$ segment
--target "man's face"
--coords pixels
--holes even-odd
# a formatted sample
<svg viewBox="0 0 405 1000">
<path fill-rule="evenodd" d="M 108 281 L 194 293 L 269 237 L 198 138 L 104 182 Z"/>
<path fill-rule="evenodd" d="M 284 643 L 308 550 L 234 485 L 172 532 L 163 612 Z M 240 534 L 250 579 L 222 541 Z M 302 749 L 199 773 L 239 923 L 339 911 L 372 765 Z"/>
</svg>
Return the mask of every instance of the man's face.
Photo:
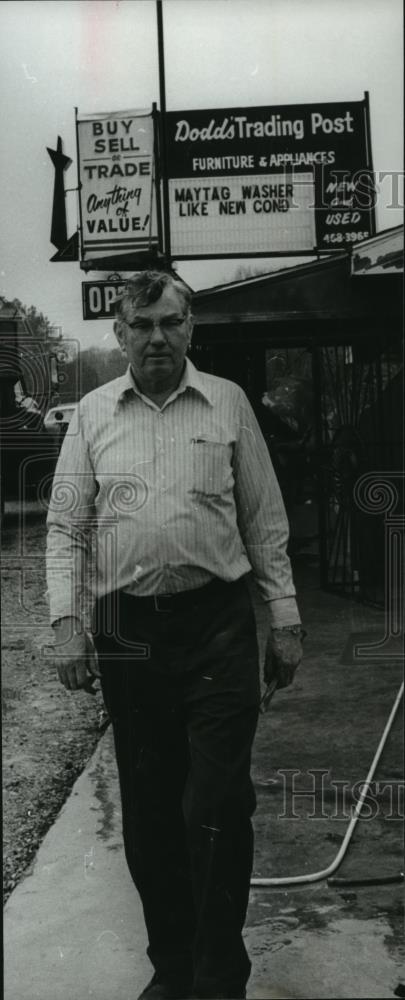
<svg viewBox="0 0 405 1000">
<path fill-rule="evenodd" d="M 135 377 L 141 386 L 152 387 L 155 383 L 175 387 L 180 377 L 186 352 L 191 339 L 192 327 L 191 316 L 187 315 L 187 306 L 181 294 L 173 286 L 167 286 L 158 300 L 149 306 L 133 308 L 132 314 L 128 316 L 128 322 L 120 321 L 115 324 L 115 333 L 119 343 L 130 363 Z"/>
</svg>

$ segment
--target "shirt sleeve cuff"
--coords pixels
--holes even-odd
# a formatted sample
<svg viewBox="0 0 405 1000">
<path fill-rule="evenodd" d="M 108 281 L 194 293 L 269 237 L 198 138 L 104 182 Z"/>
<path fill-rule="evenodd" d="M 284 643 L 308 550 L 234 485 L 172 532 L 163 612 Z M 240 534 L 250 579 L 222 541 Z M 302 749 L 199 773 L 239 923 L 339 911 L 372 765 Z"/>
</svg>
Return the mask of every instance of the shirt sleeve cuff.
<svg viewBox="0 0 405 1000">
<path fill-rule="evenodd" d="M 286 597 L 284 598 L 279 598 L 268 601 L 266 603 L 269 610 L 270 624 L 272 628 L 281 628 L 287 626 L 301 624 L 301 620 L 296 601 L 294 597 Z"/>
</svg>

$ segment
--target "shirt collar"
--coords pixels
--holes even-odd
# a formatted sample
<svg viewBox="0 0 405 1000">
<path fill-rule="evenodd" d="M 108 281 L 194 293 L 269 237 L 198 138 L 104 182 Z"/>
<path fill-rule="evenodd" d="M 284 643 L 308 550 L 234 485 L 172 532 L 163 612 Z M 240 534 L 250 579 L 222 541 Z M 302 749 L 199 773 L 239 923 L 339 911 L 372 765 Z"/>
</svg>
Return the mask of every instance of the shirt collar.
<svg viewBox="0 0 405 1000">
<path fill-rule="evenodd" d="M 190 389 L 197 392 L 213 406 L 212 395 L 206 381 L 204 373 L 199 373 L 189 358 L 186 358 L 185 368 L 180 382 L 177 388 L 169 398 L 167 402 L 171 399 Z M 118 405 L 124 398 L 130 394 L 135 395 L 142 400 L 143 396 L 135 382 L 132 374 L 130 364 L 128 367 L 124 375 L 117 379 L 117 391 L 116 404 L 114 410 L 115 413 Z"/>
</svg>

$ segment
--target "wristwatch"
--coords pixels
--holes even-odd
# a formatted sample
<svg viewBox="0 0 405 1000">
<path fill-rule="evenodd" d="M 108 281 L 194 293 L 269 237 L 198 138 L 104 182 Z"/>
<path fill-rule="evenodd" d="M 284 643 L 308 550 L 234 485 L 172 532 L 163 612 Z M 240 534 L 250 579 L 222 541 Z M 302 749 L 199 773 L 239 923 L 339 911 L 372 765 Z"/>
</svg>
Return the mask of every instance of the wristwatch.
<svg viewBox="0 0 405 1000">
<path fill-rule="evenodd" d="M 302 641 L 307 635 L 307 632 L 300 623 L 298 624 L 281 626 L 279 627 L 272 627 L 271 630 L 273 632 L 288 632 L 295 636 L 300 637 Z"/>
</svg>

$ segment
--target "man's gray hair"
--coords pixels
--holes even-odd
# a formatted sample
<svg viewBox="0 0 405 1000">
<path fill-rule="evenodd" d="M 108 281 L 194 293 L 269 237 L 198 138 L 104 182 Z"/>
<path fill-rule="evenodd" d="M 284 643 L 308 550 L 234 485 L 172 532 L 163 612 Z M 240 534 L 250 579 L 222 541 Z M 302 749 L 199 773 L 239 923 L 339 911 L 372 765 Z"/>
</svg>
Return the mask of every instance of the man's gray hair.
<svg viewBox="0 0 405 1000">
<path fill-rule="evenodd" d="M 122 292 L 117 299 L 115 307 L 116 320 L 125 322 L 132 321 L 136 308 L 143 308 L 152 304 L 159 300 L 164 291 L 167 287 L 175 289 L 183 298 L 186 311 L 189 312 L 191 308 L 192 294 L 188 286 L 183 282 L 167 272 L 154 270 L 147 270 L 138 273 L 128 279 Z"/>
</svg>

